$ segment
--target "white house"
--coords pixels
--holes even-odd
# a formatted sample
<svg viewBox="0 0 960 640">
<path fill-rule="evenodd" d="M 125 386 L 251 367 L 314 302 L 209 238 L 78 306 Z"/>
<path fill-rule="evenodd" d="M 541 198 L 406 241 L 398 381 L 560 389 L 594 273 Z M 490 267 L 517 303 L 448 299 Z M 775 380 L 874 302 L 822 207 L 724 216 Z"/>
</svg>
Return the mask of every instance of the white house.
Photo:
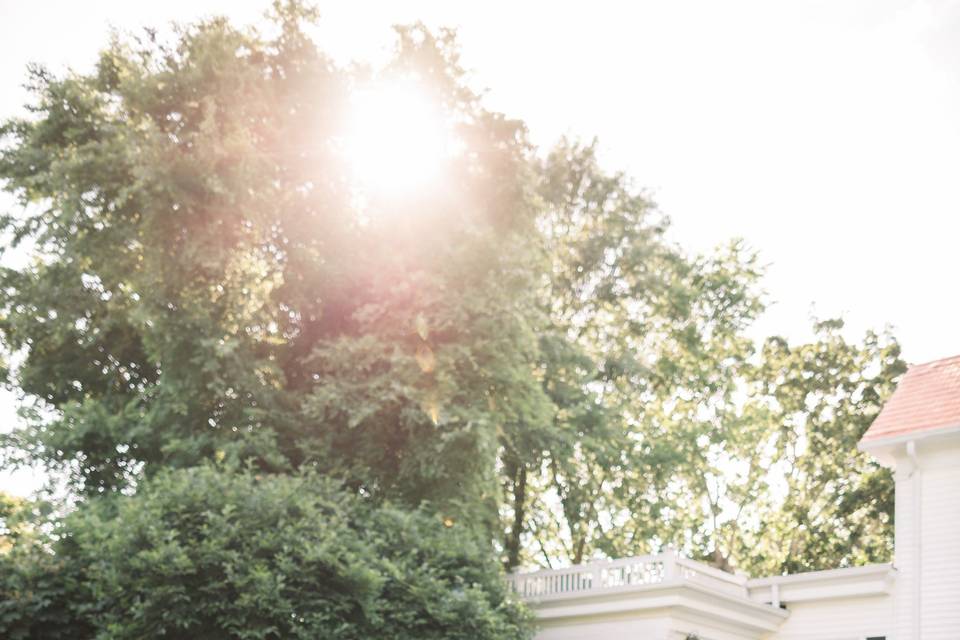
<svg viewBox="0 0 960 640">
<path fill-rule="evenodd" d="M 789 575 L 754 578 L 726 573 L 670 552 L 509 576 L 512 587 L 535 610 L 540 626 L 536 640 L 686 640 L 949 640 L 960 640 L 960 360 L 960 356 L 911 367 L 860 442 L 860 448 L 894 470 L 896 481 L 895 520 L 895 559 L 893 563 Z"/>
</svg>

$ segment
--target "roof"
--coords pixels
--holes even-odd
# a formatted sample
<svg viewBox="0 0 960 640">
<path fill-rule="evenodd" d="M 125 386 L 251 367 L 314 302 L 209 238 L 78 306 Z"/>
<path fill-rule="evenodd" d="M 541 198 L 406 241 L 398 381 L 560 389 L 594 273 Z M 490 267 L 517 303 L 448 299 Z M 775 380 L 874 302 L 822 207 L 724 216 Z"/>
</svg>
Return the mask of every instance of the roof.
<svg viewBox="0 0 960 640">
<path fill-rule="evenodd" d="M 960 427 L 960 355 L 928 363 L 910 366 L 890 398 L 862 438 L 862 442 L 870 442 L 953 427 Z"/>
</svg>

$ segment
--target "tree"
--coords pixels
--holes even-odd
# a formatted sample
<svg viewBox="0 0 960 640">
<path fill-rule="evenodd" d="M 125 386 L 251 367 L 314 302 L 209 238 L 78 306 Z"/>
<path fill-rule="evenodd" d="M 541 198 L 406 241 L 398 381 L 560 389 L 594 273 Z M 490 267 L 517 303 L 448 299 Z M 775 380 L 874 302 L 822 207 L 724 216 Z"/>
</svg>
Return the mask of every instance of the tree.
<svg viewBox="0 0 960 640">
<path fill-rule="evenodd" d="M 90 599 L 77 565 L 73 560 L 53 553 L 50 545 L 52 532 L 56 523 L 51 503 L 38 500 L 30 500 L 4 495 L 0 497 L 0 635 L 15 640 L 24 640 L 44 638 L 55 640 L 92 637 L 92 627 L 77 616 L 77 606 Z"/>
<path fill-rule="evenodd" d="M 776 451 L 776 475 L 786 495 L 778 510 L 764 514 L 753 532 L 744 536 L 737 553 L 751 569 L 775 573 L 816 570 L 891 560 L 893 549 L 893 478 L 890 471 L 881 467 L 873 458 L 857 449 L 857 444 L 894 389 L 895 381 L 907 370 L 897 342 L 889 333 L 879 334 L 869 331 L 859 343 L 848 342 L 842 335 L 843 321 L 828 320 L 815 323 L 816 341 L 791 347 L 784 339 L 770 338 L 764 346 L 762 367 L 757 373 L 757 391 L 755 399 L 772 418 L 772 444 Z"/>
<path fill-rule="evenodd" d="M 605 175 L 598 165 L 594 145 L 583 146 L 563 140 L 538 167 L 538 191 L 544 203 L 538 220 L 541 248 L 547 265 L 537 301 L 545 322 L 539 341 L 539 364 L 544 392 L 555 407 L 548 428 L 532 429 L 527 424 L 506 433 L 503 452 L 509 526 L 504 543 L 508 568 L 519 564 L 521 541 L 525 531 L 557 525 L 553 519 L 544 522 L 543 511 L 528 508 L 529 495 L 537 502 L 545 491 L 553 492 L 553 502 L 563 510 L 566 530 L 550 537 L 565 548 L 558 554 L 580 563 L 591 535 L 587 521 L 597 518 L 602 469 L 615 465 L 626 434 L 623 423 L 626 404 L 638 389 L 632 385 L 645 365 L 634 351 L 633 338 L 644 333 L 644 304 L 663 293 L 675 256 L 662 240 L 663 222 L 648 199 L 632 192 L 624 175 Z M 547 562 L 557 551 L 541 550 Z"/>
<path fill-rule="evenodd" d="M 604 484 L 597 483 L 581 510 L 571 510 L 555 496 L 569 497 L 555 489 L 548 474 L 539 494 L 530 490 L 528 556 L 546 563 L 582 561 L 595 557 L 622 557 L 646 553 L 670 544 L 693 557 L 727 570 L 742 569 L 756 575 L 824 569 L 891 560 L 893 537 L 893 482 L 890 473 L 856 448 L 858 442 L 905 370 L 896 340 L 889 334 L 867 333 L 860 342 L 849 341 L 841 335 L 842 321 L 817 322 L 815 342 L 793 346 L 781 338 L 769 338 L 758 353 L 744 346 L 710 361 L 705 351 L 694 362 L 712 362 L 714 382 L 668 388 L 663 396 L 647 396 L 639 421 L 624 426 L 626 436 L 600 442 L 624 448 L 604 453 L 617 463 L 604 467 L 577 448 L 564 468 L 596 468 Z M 580 558 L 571 553 L 574 528 L 589 532 Z M 571 486 L 588 486 L 580 476 L 571 475 Z"/>
<path fill-rule="evenodd" d="M 593 557 L 622 557 L 655 551 L 668 544 L 720 568 L 772 573 L 889 560 L 892 542 L 892 487 L 889 475 L 856 451 L 856 444 L 904 369 L 894 337 L 868 333 L 860 343 L 843 340 L 840 320 L 816 324 L 817 342 L 792 347 L 781 338 L 769 338 L 759 351 L 749 329 L 767 303 L 759 287 L 763 272 L 755 255 L 739 242 L 704 256 L 689 256 L 664 238 L 667 222 L 624 175 L 606 173 L 597 162 L 595 146 L 563 142 L 548 156 L 540 171 L 540 191 L 545 203 L 539 223 L 550 268 L 539 299 L 550 327 L 542 333 L 540 350 L 544 389 L 557 408 L 551 428 L 507 439 L 504 449 L 504 564 L 582 562 Z M 816 450 L 807 444 L 816 433 Z"/>
<path fill-rule="evenodd" d="M 551 408 L 536 375 L 538 313 L 531 300 L 540 267 L 527 238 L 534 230 L 536 200 L 529 186 L 529 149 L 522 124 L 486 110 L 464 84 L 450 33 L 433 34 L 418 25 L 398 29 L 396 59 L 382 70 L 335 66 L 309 38 L 305 26 L 315 12 L 296 2 L 274 5 L 273 36 L 235 28 L 222 18 L 112 42 L 92 73 L 54 74 L 33 68 L 31 115 L 0 127 L 0 178 L 23 206 L 1 220 L 14 245 L 31 244 L 34 262 L 0 273 L 0 332 L 14 362 L 9 379 L 29 401 L 27 426 L 6 441 L 23 457 L 66 471 L 78 496 L 76 513 L 55 523 L 56 535 L 35 545 L 18 545 L 3 561 L 1 636 L 33 638 L 73 632 L 72 637 L 419 637 L 522 638 L 526 632 L 522 613 L 505 598 L 495 559 L 497 441 L 505 422 L 539 425 Z M 365 190 L 345 161 L 342 136 L 351 98 L 365 82 L 410 82 L 440 109 L 462 145 L 445 168 L 437 189 L 396 196 Z"/>
<path fill-rule="evenodd" d="M 536 274 L 525 237 L 533 231 L 533 200 L 526 185 L 528 149 L 521 124 L 484 110 L 463 83 L 449 32 L 435 36 L 420 26 L 399 29 L 396 59 L 382 71 L 335 67 L 304 33 L 301 23 L 313 14 L 296 3 L 276 7 L 276 37 L 236 29 L 220 18 L 179 29 L 170 43 L 151 31 L 143 39 L 117 40 L 102 54 L 95 74 L 58 77 L 34 68 L 32 117 L 5 124 L 0 176 L 28 208 L 5 219 L 4 228 L 16 241 L 34 241 L 38 258 L 28 269 L 4 271 L 0 326 L 7 348 L 25 354 L 11 381 L 47 410 L 15 442 L 39 460 L 71 470 L 77 486 L 91 494 L 122 489 L 155 470 L 188 467 L 217 456 L 253 462 L 266 472 L 312 467 L 341 478 L 355 490 L 415 506 L 426 501 L 492 528 L 495 515 L 494 465 L 498 425 L 508 419 L 538 422 L 548 405 L 533 374 L 536 324 L 523 302 Z M 444 112 L 464 146 L 443 174 L 442 187 L 401 198 L 360 191 L 342 155 L 341 134 L 351 92 L 371 78 L 415 82 Z"/>
<path fill-rule="evenodd" d="M 733 378 L 753 351 L 743 331 L 764 307 L 756 287 L 760 274 L 755 257 L 738 242 L 714 255 L 690 257 L 664 237 L 668 222 L 625 175 L 605 172 L 597 160 L 595 146 L 564 142 L 551 152 L 540 169 L 540 191 L 545 204 L 539 222 L 550 270 L 539 301 L 550 326 L 540 337 L 544 389 L 557 408 L 551 429 L 534 439 L 528 439 L 521 455 L 506 447 L 506 458 L 526 461 L 518 474 L 507 464 L 507 566 L 515 566 L 522 558 L 511 551 L 526 546 L 525 560 L 580 562 L 593 556 L 644 552 L 680 539 L 693 518 L 685 505 L 666 525 L 661 515 L 677 508 L 676 470 L 698 451 L 698 434 L 713 429 L 704 422 L 699 428 L 683 419 L 700 408 L 727 398 L 735 391 Z"/>
</svg>

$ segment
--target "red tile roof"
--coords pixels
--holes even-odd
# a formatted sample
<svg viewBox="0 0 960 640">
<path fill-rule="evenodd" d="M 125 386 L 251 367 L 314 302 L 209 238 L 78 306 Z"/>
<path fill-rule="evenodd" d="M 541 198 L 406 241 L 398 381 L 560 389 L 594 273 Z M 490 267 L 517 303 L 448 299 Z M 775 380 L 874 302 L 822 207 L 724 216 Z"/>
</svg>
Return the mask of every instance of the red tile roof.
<svg viewBox="0 0 960 640">
<path fill-rule="evenodd" d="M 867 442 L 950 427 L 960 427 L 960 355 L 928 363 L 911 366 L 900 381 L 896 389 L 861 440 Z"/>
</svg>

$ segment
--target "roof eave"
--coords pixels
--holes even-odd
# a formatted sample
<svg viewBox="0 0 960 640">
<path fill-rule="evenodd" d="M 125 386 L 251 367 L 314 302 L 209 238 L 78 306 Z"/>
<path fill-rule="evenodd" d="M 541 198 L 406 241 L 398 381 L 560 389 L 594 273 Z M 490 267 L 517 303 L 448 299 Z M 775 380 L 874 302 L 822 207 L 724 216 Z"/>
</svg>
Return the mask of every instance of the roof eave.
<svg viewBox="0 0 960 640">
<path fill-rule="evenodd" d="M 886 437 L 863 439 L 858 443 L 858 450 L 871 454 L 884 465 L 892 467 L 895 463 L 895 452 L 911 441 L 917 443 L 951 439 L 960 436 L 960 424 L 954 424 L 941 427 L 913 430 Z"/>
</svg>

